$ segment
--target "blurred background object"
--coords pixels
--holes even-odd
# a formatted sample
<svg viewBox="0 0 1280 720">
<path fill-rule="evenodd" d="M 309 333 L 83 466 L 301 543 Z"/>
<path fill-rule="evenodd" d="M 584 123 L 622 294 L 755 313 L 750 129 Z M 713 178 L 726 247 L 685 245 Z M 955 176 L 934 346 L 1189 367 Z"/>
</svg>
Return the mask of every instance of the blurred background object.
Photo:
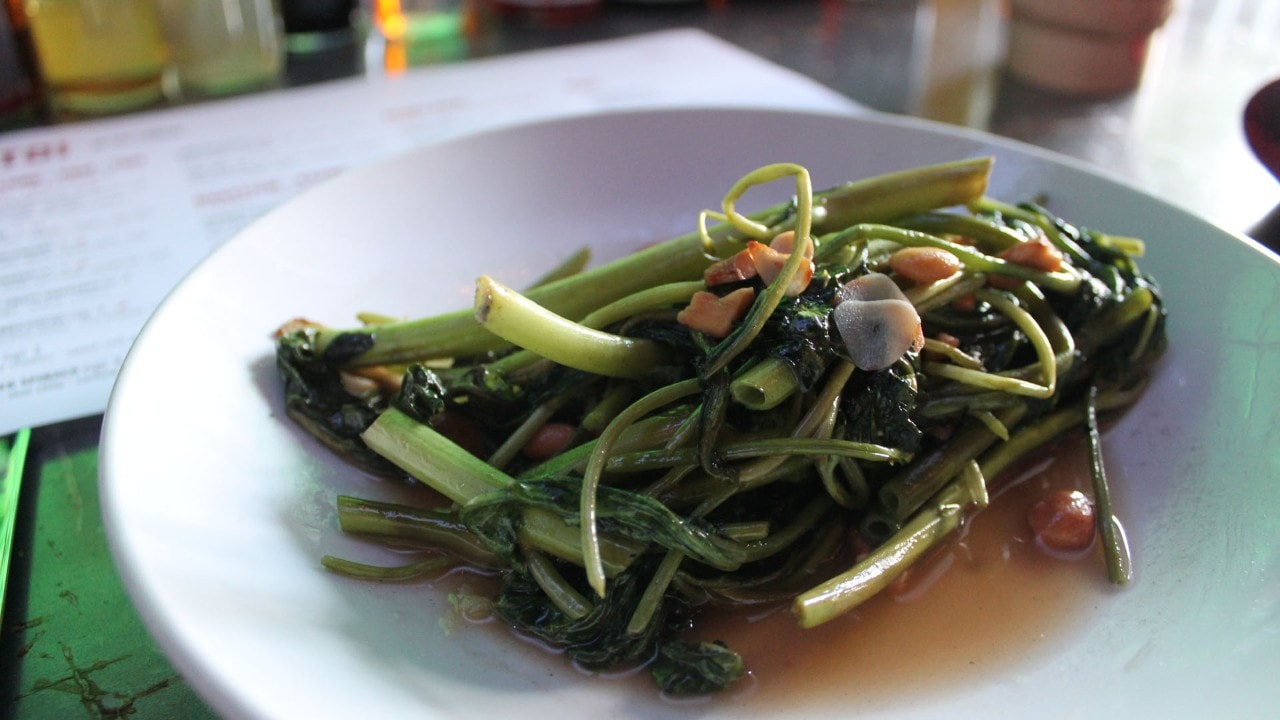
<svg viewBox="0 0 1280 720">
<path fill-rule="evenodd" d="M 355 0 L 280 0 L 280 8 L 286 40 L 286 48 L 289 53 L 308 53 L 322 51 L 353 43 L 353 15 L 356 5 Z"/>
<path fill-rule="evenodd" d="M 364 73 L 360 31 L 365 26 L 364 9 L 357 13 L 357 0 L 277 0 L 281 14 L 286 54 L 284 72 L 286 84 L 294 85 L 328 81 Z"/>
<path fill-rule="evenodd" d="M 277 81 L 282 69 L 281 23 L 274 0 L 159 0 L 164 32 L 171 49 L 173 68 L 180 94 L 191 97 L 228 94 L 267 86 Z"/>
<path fill-rule="evenodd" d="M 1009 71 L 1024 81 L 1059 92 L 1084 95 L 1117 93 L 1132 90 L 1138 86 L 1146 64 L 1152 36 L 1167 20 L 1172 10 L 1173 0 L 1011 0 L 1008 65 Z"/>
<path fill-rule="evenodd" d="M 154 0 L 26 0 L 24 7 L 51 107 L 55 114 L 96 115 L 128 110 L 157 103 L 164 98 L 162 81 L 168 60 L 168 51 L 162 34 L 158 11 Z"/>
<path fill-rule="evenodd" d="M 20 4 L 21 0 L 7 0 L 0 8 L 0 130 L 11 124 L 18 124 L 34 120 L 39 106 L 40 85 L 30 45 L 30 37 L 26 19 Z"/>
<path fill-rule="evenodd" d="M 603 0 L 490 0 L 495 17 L 504 22 L 518 22 L 537 27 L 568 27 L 593 17 L 599 12 Z"/>
<path fill-rule="evenodd" d="M 367 51 L 388 74 L 395 74 L 414 66 L 464 59 L 469 53 L 469 40 L 474 37 L 480 22 L 481 9 L 477 0 L 368 0 L 366 10 L 371 27 Z"/>
<path fill-rule="evenodd" d="M 1246 104 L 1243 116 L 1243 130 L 1251 149 L 1263 166 L 1280 182 L 1280 77 L 1264 85 L 1255 92 Z M 1280 248 L 1280 203 L 1249 230 L 1251 236 L 1272 248 Z"/>
<path fill-rule="evenodd" d="M 1265 85 L 1252 95 L 1245 107 L 1244 116 L 1244 131 L 1251 148 L 1260 161 L 1280 181 L 1280 78 Z"/>
</svg>

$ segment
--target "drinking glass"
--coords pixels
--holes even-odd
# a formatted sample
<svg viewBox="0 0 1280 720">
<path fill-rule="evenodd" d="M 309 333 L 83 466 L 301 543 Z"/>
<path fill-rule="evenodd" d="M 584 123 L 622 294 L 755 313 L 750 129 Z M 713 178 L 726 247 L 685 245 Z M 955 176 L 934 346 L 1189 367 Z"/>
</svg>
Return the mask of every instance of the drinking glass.
<svg viewBox="0 0 1280 720">
<path fill-rule="evenodd" d="M 163 100 L 163 76 L 168 59 L 168 50 L 163 38 L 158 12 L 154 0 L 27 0 L 24 6 L 51 108 L 55 113 L 100 114 L 124 111 Z"/>
<path fill-rule="evenodd" d="M 279 78 L 282 67 L 282 36 L 280 19 L 273 0 L 159 0 L 164 31 L 170 47 L 178 88 L 183 95 L 194 96 L 219 95 L 244 91 L 269 85 Z"/>
</svg>

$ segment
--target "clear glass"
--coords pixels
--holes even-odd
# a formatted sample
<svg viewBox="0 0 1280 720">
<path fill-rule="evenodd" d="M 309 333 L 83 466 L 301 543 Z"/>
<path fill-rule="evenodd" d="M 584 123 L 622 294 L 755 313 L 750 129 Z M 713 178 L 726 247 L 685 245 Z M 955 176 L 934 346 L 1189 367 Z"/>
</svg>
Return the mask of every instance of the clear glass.
<svg viewBox="0 0 1280 720">
<path fill-rule="evenodd" d="M 103 114 L 128 110 L 163 100 L 163 75 L 169 58 L 154 0 L 28 0 L 24 5 L 51 108 L 57 113 Z"/>
<path fill-rule="evenodd" d="M 199 96 L 235 93 L 270 85 L 279 78 L 282 67 L 282 35 L 280 18 L 273 0 L 159 0 L 165 34 L 171 49 L 173 64 L 178 86 L 182 95 Z"/>
</svg>

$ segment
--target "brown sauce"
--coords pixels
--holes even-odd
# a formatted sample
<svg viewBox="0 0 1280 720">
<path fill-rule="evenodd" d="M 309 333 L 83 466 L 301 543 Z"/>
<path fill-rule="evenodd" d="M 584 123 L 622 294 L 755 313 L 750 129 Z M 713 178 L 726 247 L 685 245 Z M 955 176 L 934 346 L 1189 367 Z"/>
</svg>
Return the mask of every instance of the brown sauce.
<svg viewBox="0 0 1280 720">
<path fill-rule="evenodd" d="M 749 696 L 754 706 L 794 706 L 795 699 L 855 701 L 848 711 L 887 705 L 904 694 L 943 693 L 965 683 L 994 678 L 1051 654 L 1108 601 L 1109 589 L 1098 544 L 1078 558 L 1051 557 L 1036 547 L 1025 517 L 1027 508 L 1052 489 L 1081 489 L 1090 495 L 1087 453 L 1082 442 L 1070 441 L 1010 477 L 1012 483 L 993 497 L 991 506 L 973 517 L 957 538 L 913 570 L 915 576 L 894 593 L 883 593 L 849 614 L 812 630 L 799 629 L 786 606 L 758 614 L 736 611 L 705 619 L 699 633 L 705 637 L 724 640 L 742 655 L 752 676 L 729 697 Z"/>
</svg>

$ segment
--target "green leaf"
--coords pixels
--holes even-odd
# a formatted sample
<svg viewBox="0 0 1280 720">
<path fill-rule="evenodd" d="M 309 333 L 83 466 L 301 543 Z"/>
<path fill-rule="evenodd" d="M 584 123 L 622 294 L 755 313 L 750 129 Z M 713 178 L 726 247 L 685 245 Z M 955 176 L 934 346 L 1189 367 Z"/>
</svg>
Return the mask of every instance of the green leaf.
<svg viewBox="0 0 1280 720">
<path fill-rule="evenodd" d="M 283 383 L 286 412 L 306 431 L 332 450 L 360 467 L 378 474 L 394 473 L 394 466 L 365 446 L 359 436 L 384 410 L 380 397 L 358 398 L 345 390 L 339 371 L 321 353 L 316 352 L 314 329 L 308 328 L 283 335 L 277 342 L 276 353 L 277 372 Z"/>
<path fill-rule="evenodd" d="M 691 643 L 676 640 L 662 643 L 657 657 L 650 667 L 650 673 L 662 691 L 670 695 L 682 696 L 713 693 L 724 689 L 742 677 L 745 671 L 744 664 L 741 657 L 721 642 L 709 642 Z"/>
<path fill-rule="evenodd" d="M 913 453 L 920 448 L 922 434 L 912 417 L 918 394 L 911 377 L 903 369 L 900 363 L 883 370 L 871 373 L 862 373 L 863 386 L 845 406 L 846 429 L 845 438 L 856 441 L 879 444 Z"/>
<path fill-rule="evenodd" d="M 709 524 L 692 518 L 683 518 L 652 497 L 610 487 L 600 487 L 597 498 L 597 518 L 602 532 L 681 551 L 692 559 L 722 570 L 733 570 L 741 565 L 745 557 L 744 546 L 718 534 Z M 503 490 L 478 497 L 463 507 L 460 518 L 466 525 L 487 539 L 495 552 L 512 556 L 521 514 L 526 508 L 539 508 L 555 513 L 573 526 L 579 522 L 580 481 L 575 478 L 552 478 L 515 481 Z"/>
</svg>

